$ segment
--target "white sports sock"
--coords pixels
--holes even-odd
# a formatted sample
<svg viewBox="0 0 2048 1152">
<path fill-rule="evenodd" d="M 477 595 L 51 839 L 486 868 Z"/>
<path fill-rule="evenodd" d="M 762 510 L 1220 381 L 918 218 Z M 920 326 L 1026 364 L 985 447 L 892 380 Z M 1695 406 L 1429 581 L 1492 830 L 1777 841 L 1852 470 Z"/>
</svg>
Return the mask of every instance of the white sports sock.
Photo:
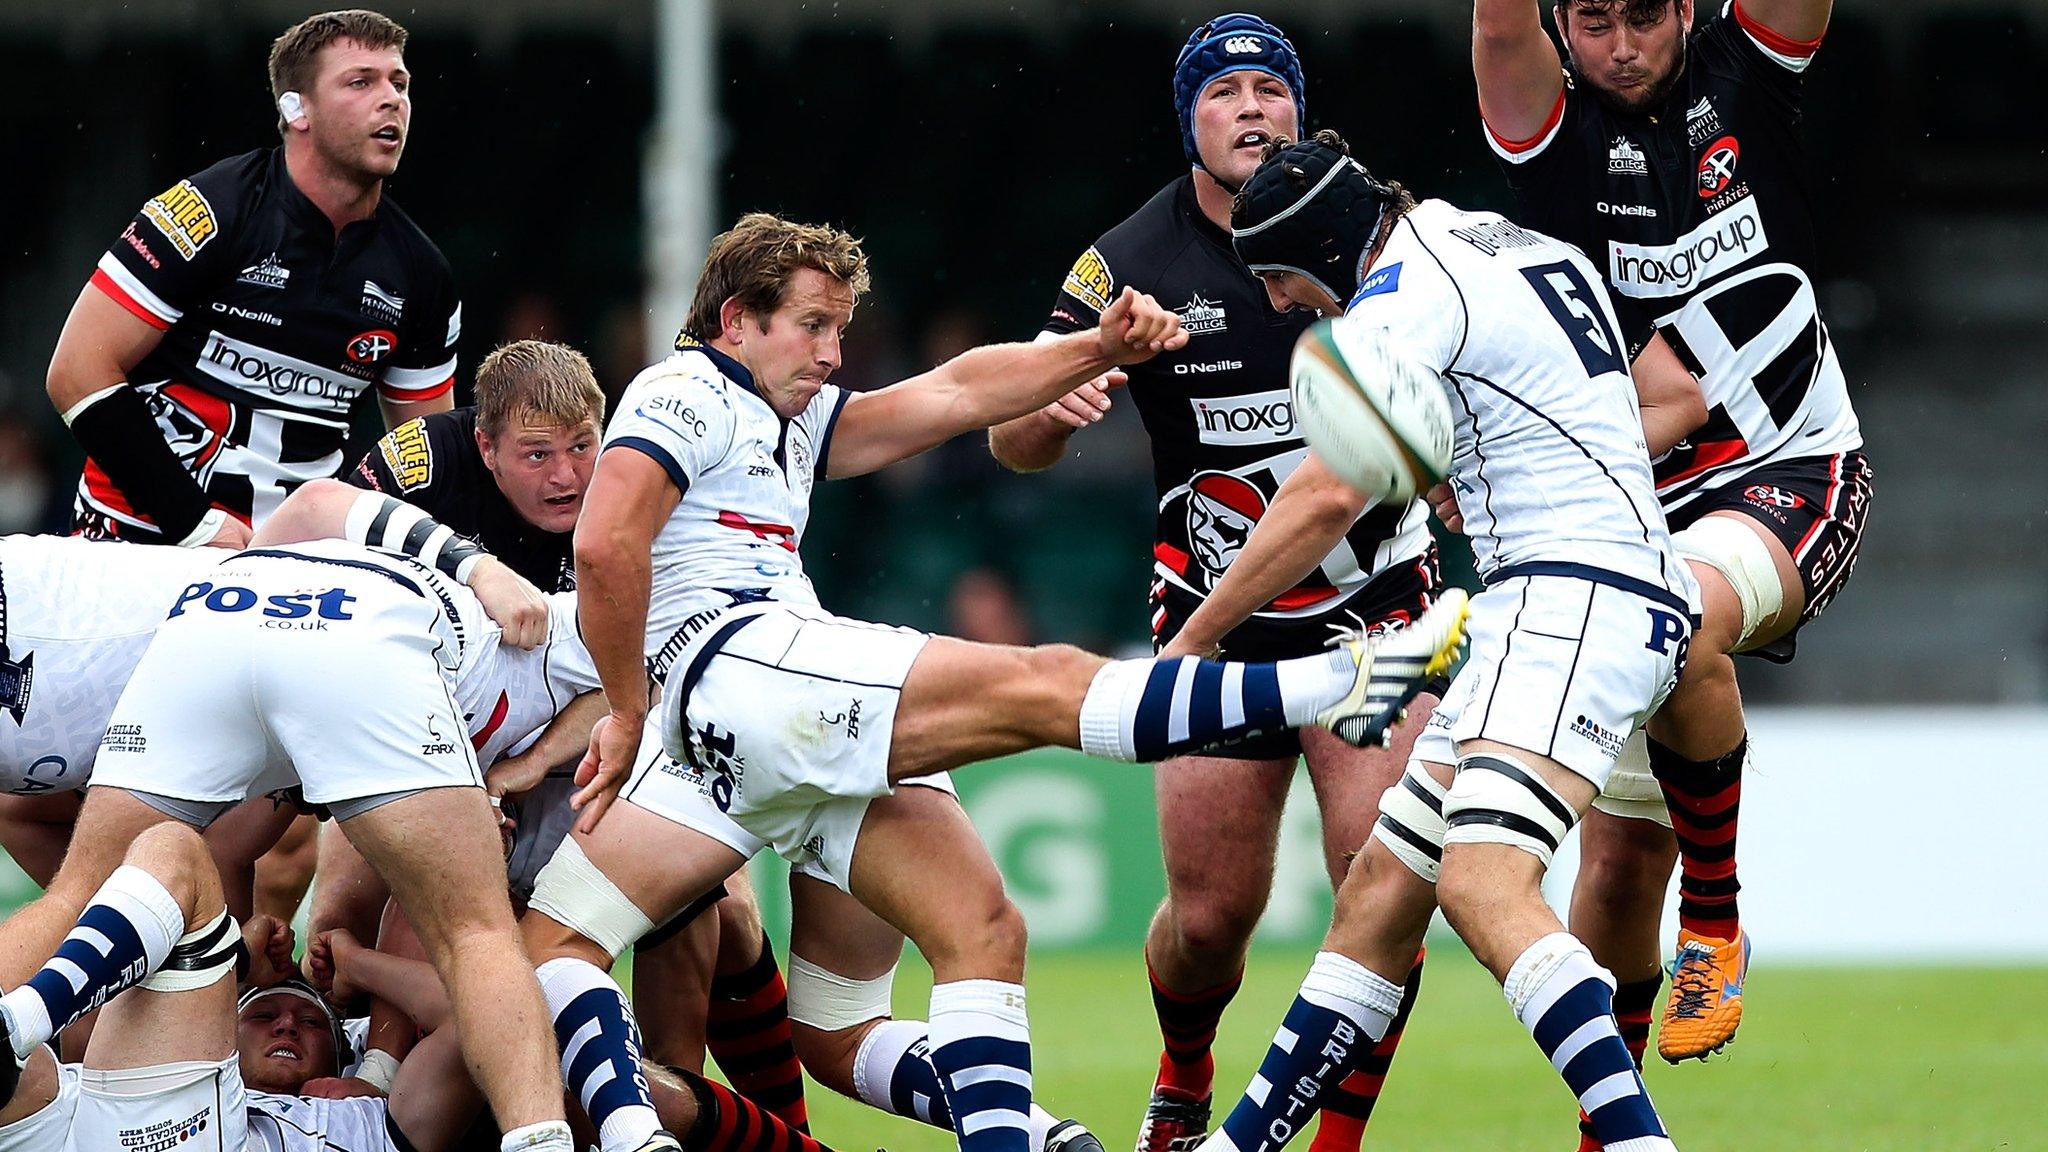
<svg viewBox="0 0 2048 1152">
<path fill-rule="evenodd" d="M 508 1131 L 501 1137 L 500 1152 L 576 1152 L 572 1132 L 566 1121 L 557 1120 L 537 1123 Z"/>
<path fill-rule="evenodd" d="M 1343 699 L 1356 679 L 1357 669 L 1348 652 L 1340 648 L 1309 656 L 1279 661 L 1275 664 L 1285 716 L 1290 725 L 1297 727 L 1312 724 L 1319 713 Z"/>
</svg>

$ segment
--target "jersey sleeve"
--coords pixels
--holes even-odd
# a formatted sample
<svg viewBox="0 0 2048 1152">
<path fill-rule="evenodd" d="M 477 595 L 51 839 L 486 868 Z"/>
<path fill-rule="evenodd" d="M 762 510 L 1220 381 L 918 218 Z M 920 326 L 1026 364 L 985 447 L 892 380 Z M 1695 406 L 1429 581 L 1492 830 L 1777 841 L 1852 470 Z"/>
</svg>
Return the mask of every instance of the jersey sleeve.
<svg viewBox="0 0 2048 1152">
<path fill-rule="evenodd" d="M 1103 237 L 1079 256 L 1064 277 L 1043 331 L 1064 334 L 1093 327 L 1098 323 L 1100 314 L 1118 294 L 1120 287 L 1105 249 L 1113 247 L 1109 237 Z"/>
<path fill-rule="evenodd" d="M 417 307 L 410 301 L 397 349 L 379 377 L 378 395 L 395 403 L 416 403 L 438 398 L 453 389 L 457 367 L 457 346 L 461 332 L 462 309 L 449 267 L 438 251 L 430 249 L 430 257 L 423 260 L 429 268 L 425 278 L 430 290 L 420 294 Z"/>
<path fill-rule="evenodd" d="M 601 681 L 593 659 L 581 636 L 575 592 L 548 593 L 550 625 L 546 676 L 551 690 L 563 704 L 575 696 L 601 689 Z"/>
<path fill-rule="evenodd" d="M 629 389 L 620 410 L 607 429 L 603 450 L 628 449 L 640 452 L 659 464 L 680 492 L 687 492 L 691 484 L 718 464 L 730 448 L 736 432 L 736 418 L 729 401 L 716 384 L 685 369 L 666 364 L 643 376 Z"/>
<path fill-rule="evenodd" d="M 1537 132 L 1525 138 L 1511 139 L 1501 134 L 1481 115 L 1485 139 L 1497 157 L 1506 165 L 1517 166 L 1537 161 L 1556 144 L 1574 93 L 1571 77 L 1568 72 L 1553 106 Z"/>
<path fill-rule="evenodd" d="M 461 422 L 433 417 L 413 418 L 387 433 L 344 478 L 350 483 L 396 496 L 438 518 L 445 510 L 438 505 L 456 495 L 448 479 L 456 470 L 453 453 L 477 450 L 465 441 Z"/>
<path fill-rule="evenodd" d="M 1722 33 L 1740 49 L 1746 49 L 1754 62 L 1766 66 L 1759 70 L 1763 78 L 1779 78 L 1800 75 L 1810 65 L 1822 42 L 1821 37 L 1803 41 L 1784 36 L 1749 15 L 1739 0 L 1728 0 L 1720 19 Z"/>
<path fill-rule="evenodd" d="M 254 176 L 247 167 L 262 160 L 263 152 L 221 163 L 178 182 L 147 201 L 99 261 L 90 282 L 126 310 L 158 330 L 167 330 L 217 285 L 236 272 L 231 231 L 244 208 L 242 202 Z"/>
</svg>

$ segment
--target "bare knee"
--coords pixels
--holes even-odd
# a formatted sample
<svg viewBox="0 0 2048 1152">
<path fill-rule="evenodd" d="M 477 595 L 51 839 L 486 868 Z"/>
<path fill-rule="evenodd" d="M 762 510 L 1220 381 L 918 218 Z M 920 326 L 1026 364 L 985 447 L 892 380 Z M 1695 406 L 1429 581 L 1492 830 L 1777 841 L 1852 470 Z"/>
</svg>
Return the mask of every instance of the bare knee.
<svg viewBox="0 0 2048 1152">
<path fill-rule="evenodd" d="M 1181 947 L 1188 953 L 1199 955 L 1235 955 L 1243 952 L 1266 907 L 1266 890 L 1206 885 L 1185 887 L 1168 895 L 1166 920 Z"/>
<path fill-rule="evenodd" d="M 1592 912 L 1612 920 L 1660 911 L 1676 857 L 1676 845 L 1670 831 L 1650 821 L 1621 819 L 1599 837 L 1586 837 L 1573 903 L 1587 902 Z"/>
<path fill-rule="evenodd" d="M 1027 941 L 1026 925 L 1020 910 L 1007 897 L 999 896 L 972 914 L 965 910 L 949 924 L 945 940 L 932 941 L 933 947 L 927 954 L 936 973 L 942 971 L 949 974 L 947 978 L 974 978 L 978 975 L 989 978 L 1010 979 L 1021 977 Z"/>
<path fill-rule="evenodd" d="M 130 846 L 124 857 L 124 863 L 146 871 L 169 891 L 185 915 L 188 923 L 202 916 L 215 914 L 222 903 L 221 884 L 203 839 L 195 829 L 178 822 L 164 822 L 144 830 Z"/>
</svg>

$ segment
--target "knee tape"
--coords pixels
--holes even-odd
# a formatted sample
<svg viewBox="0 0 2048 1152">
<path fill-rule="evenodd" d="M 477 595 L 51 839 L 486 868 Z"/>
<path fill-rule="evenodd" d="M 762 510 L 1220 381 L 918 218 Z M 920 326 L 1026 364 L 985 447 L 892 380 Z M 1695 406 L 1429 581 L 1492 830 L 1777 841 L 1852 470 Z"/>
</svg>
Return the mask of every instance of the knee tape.
<svg viewBox="0 0 2048 1152">
<path fill-rule="evenodd" d="M 791 952 L 788 962 L 788 1010 L 791 1020 L 827 1032 L 836 1032 L 873 1020 L 890 1016 L 894 966 L 881 976 L 870 980 L 858 980 L 835 974 Z"/>
<path fill-rule="evenodd" d="M 1765 540 L 1755 531 L 1726 516 L 1707 516 L 1671 536 L 1674 547 L 1682 559 L 1702 563 L 1720 573 L 1731 584 L 1742 606 L 1742 629 L 1736 646 L 1739 650 L 1763 623 L 1777 614 L 1783 606 L 1784 592 L 1773 556 Z"/>
<path fill-rule="evenodd" d="M 1446 843 L 1481 843 L 1504 844 L 1530 852 L 1548 866 L 1562 840 L 1578 820 L 1575 812 L 1535 771 L 1512 757 L 1496 753 L 1482 753 L 1461 758 L 1454 781 L 1445 798 L 1444 813 L 1448 829 Z"/>
<path fill-rule="evenodd" d="M 566 837 L 538 874 L 529 906 L 575 931 L 606 950 L 614 961 L 632 944 L 655 927 L 653 923 L 608 876 L 591 863 L 572 835 Z"/>
<path fill-rule="evenodd" d="M 1446 791 L 1431 775 L 1420 760 L 1411 760 L 1399 781 L 1383 793 L 1379 802 L 1379 816 L 1370 835 L 1388 848 L 1399 861 L 1431 885 L 1437 882 L 1447 827 L 1443 811 Z"/>
<path fill-rule="evenodd" d="M 139 982 L 140 987 L 159 992 L 177 992 L 207 987 L 234 972 L 244 958 L 244 944 L 239 923 L 224 909 L 205 925 L 186 934 L 178 940 L 159 969 Z"/>
</svg>

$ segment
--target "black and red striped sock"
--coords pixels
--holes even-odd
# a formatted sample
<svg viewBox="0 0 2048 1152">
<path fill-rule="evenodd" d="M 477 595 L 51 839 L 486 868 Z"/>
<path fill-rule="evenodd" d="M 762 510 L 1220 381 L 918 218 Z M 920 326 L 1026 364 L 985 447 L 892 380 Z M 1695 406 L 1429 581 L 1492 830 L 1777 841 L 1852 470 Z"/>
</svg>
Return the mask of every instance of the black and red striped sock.
<svg viewBox="0 0 2048 1152">
<path fill-rule="evenodd" d="M 765 933 L 759 959 L 737 974 L 715 976 L 711 985 L 706 1038 L 708 1051 L 737 1090 L 790 1126 L 807 1133 L 808 1121 L 801 1066 L 794 1051 L 785 984 Z"/>
<path fill-rule="evenodd" d="M 1147 965 L 1155 1011 L 1164 1043 L 1156 1086 L 1174 1090 L 1196 1100 L 1209 1096 L 1212 1090 L 1214 1069 L 1212 1048 L 1221 1015 L 1242 984 L 1242 969 L 1224 984 L 1190 994 L 1177 993 L 1164 985 L 1147 957 Z"/>
<path fill-rule="evenodd" d="M 1679 920 L 1681 928 L 1698 936 L 1732 941 L 1738 928 L 1736 845 L 1742 766 L 1747 746 L 1746 737 L 1735 749 L 1711 761 L 1689 761 L 1652 738 L 1648 742 L 1650 765 L 1666 799 L 1681 857 Z"/>
<path fill-rule="evenodd" d="M 1358 1152 L 1369 1120 L 1380 1094 L 1419 990 L 1426 953 L 1426 948 L 1418 953 L 1404 986 L 1400 1008 L 1383 1037 L 1353 1072 L 1323 1096 L 1318 1127 L 1310 1146 L 1310 1152 Z"/>
<path fill-rule="evenodd" d="M 678 1134 L 686 1152 L 833 1152 L 830 1147 L 788 1124 L 752 1101 L 717 1082 L 677 1067 L 668 1069 L 689 1088 L 697 1103 L 697 1116 L 686 1131 Z"/>
<path fill-rule="evenodd" d="M 1646 980 L 1620 984 L 1614 993 L 1613 1004 L 1620 1035 L 1638 1070 L 1642 1069 L 1653 1018 L 1662 987 L 1661 973 Z M 1593 1152 L 1602 1146 L 1595 1135 L 1590 1118 L 1581 1110 L 1579 1121 L 1581 1139 L 1580 1152 Z"/>
</svg>

